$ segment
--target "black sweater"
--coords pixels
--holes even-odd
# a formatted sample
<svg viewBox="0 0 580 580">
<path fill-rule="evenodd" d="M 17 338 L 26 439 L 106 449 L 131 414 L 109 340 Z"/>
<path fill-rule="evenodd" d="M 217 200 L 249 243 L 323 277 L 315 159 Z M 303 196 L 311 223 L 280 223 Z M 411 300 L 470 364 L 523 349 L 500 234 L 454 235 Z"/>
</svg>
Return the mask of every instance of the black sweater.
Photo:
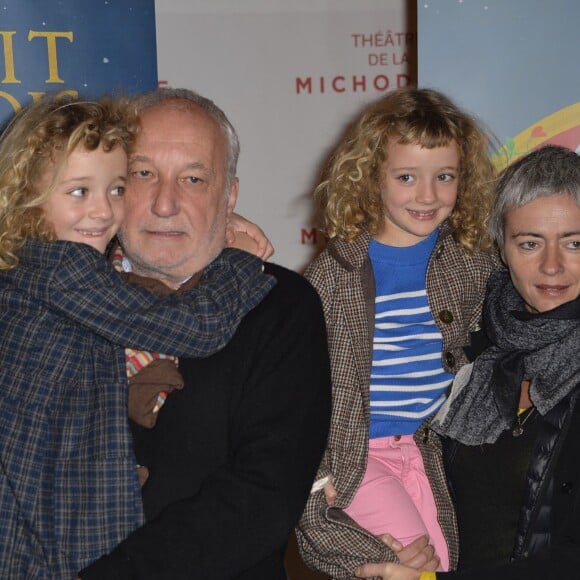
<svg viewBox="0 0 580 580">
<path fill-rule="evenodd" d="M 143 494 L 147 523 L 113 551 L 80 573 L 82 579 L 219 579 L 284 580 L 283 557 L 289 535 L 301 514 L 325 446 L 330 414 L 330 375 L 324 322 L 318 295 L 302 277 L 279 266 L 267 265 L 265 270 L 278 278 L 277 285 L 261 304 L 245 317 L 230 344 L 212 358 L 179 361 L 186 385 L 183 391 L 175 392 L 167 399 L 154 429 L 134 428 L 137 460 L 151 470 Z"/>
</svg>

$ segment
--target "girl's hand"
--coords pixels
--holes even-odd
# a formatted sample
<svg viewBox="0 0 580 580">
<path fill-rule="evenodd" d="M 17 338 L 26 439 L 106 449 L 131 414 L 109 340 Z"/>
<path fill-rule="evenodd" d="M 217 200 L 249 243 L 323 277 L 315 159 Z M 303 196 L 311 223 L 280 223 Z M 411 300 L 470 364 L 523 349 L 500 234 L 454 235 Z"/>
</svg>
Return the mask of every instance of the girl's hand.
<svg viewBox="0 0 580 580">
<path fill-rule="evenodd" d="M 274 252 L 273 246 L 260 227 L 237 214 L 233 213 L 229 218 L 226 233 L 226 245 L 247 251 L 256 255 L 261 259 L 266 260 L 272 256 Z"/>
<path fill-rule="evenodd" d="M 372 578 L 377 577 L 383 580 L 420 580 L 421 571 L 398 564 L 392 563 L 369 563 L 358 567 L 355 572 L 355 576 L 359 578 Z"/>
<path fill-rule="evenodd" d="M 327 505 L 331 506 L 335 504 L 337 494 L 336 490 L 333 484 L 334 483 L 328 482 L 324 487 L 324 492 Z"/>
<path fill-rule="evenodd" d="M 263 256 L 259 256 L 259 247 L 257 242 L 247 234 L 242 232 L 238 232 L 233 234 L 231 241 L 232 242 L 228 241 L 228 246 L 245 251 L 249 253 L 257 256 L 261 258 Z"/>
</svg>

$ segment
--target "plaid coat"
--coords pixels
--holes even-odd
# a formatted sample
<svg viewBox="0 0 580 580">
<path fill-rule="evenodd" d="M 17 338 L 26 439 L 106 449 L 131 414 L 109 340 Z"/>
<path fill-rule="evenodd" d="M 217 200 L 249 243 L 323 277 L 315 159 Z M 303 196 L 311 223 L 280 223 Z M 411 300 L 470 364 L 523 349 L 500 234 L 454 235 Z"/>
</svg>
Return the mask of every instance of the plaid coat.
<svg viewBox="0 0 580 580">
<path fill-rule="evenodd" d="M 206 284 L 178 299 L 173 295 L 161 297 L 136 286 L 126 285 L 99 252 L 85 245 L 60 242 L 31 241 L 21 250 L 19 267 L 0 272 L 0 505 L 0 578 L 74 578 L 81 568 L 112 548 L 143 522 L 136 467 L 126 413 L 127 383 L 124 356 L 124 346 L 171 353 L 180 356 L 207 356 L 222 347 L 233 334 L 243 315 L 260 301 L 273 285 L 272 278 L 263 274 L 261 261 L 242 252 L 227 250 L 205 271 Z"/>
<path fill-rule="evenodd" d="M 326 505 L 323 491 L 312 492 L 297 530 L 298 545 L 307 565 L 340 579 L 351 579 L 357 566 L 366 562 L 398 561 L 396 556 L 378 539 L 355 523 L 341 508 L 349 505 L 363 478 L 367 463 L 369 428 L 369 382 L 371 373 L 375 291 L 372 267 L 368 256 L 369 234 L 365 232 L 351 244 L 336 238 L 330 241 L 327 248 L 307 269 L 305 274 L 321 295 L 327 325 L 333 382 L 333 412 L 327 448 L 317 476 L 317 480 L 333 474 L 337 493 L 336 503 L 332 508 Z M 469 257 L 454 240 L 444 224 L 428 265 L 427 276 L 427 294 L 434 318 L 443 335 L 443 364 L 446 371 L 455 373 L 467 360 L 463 347 L 470 344 L 470 332 L 478 329 L 487 279 L 495 264 L 494 257 L 478 251 Z M 455 515 L 445 481 L 441 454 L 441 444 L 437 436 L 424 424 L 415 435 L 435 497 L 440 523 L 448 544 L 451 566 L 457 564 L 458 543 Z"/>
</svg>

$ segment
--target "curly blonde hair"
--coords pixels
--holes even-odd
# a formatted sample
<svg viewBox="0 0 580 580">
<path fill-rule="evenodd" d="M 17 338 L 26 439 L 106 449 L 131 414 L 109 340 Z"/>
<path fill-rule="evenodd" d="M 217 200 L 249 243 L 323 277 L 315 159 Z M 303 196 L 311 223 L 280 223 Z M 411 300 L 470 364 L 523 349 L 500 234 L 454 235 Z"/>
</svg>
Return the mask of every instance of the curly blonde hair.
<svg viewBox="0 0 580 580">
<path fill-rule="evenodd" d="M 379 231 L 384 219 L 379 182 L 381 166 L 387 159 L 387 144 L 392 139 L 401 144 L 413 144 L 430 149 L 456 143 L 460 152 L 457 201 L 448 221 L 454 238 L 471 254 L 476 247 L 487 249 L 492 247 L 487 232 L 487 221 L 493 201 L 493 184 L 495 172 L 489 153 L 490 138 L 479 124 L 444 95 L 432 89 L 405 88 L 389 93 L 366 108 L 337 147 L 325 171 L 324 179 L 316 188 L 315 195 L 320 205 L 323 229 L 329 237 L 338 237 L 347 241 L 355 240 L 365 228 L 373 235 Z"/>
<path fill-rule="evenodd" d="M 54 240 L 52 228 L 43 218 L 42 205 L 51 194 L 51 188 L 46 191 L 39 191 L 38 184 L 50 163 L 62 164 L 68 155 L 80 144 L 89 152 L 101 147 L 107 152 L 120 145 L 127 152 L 137 135 L 138 123 L 134 105 L 129 100 L 105 98 L 95 102 L 88 102 L 75 99 L 57 99 L 53 98 L 31 104 L 20 111 L 3 132 L 0 142 L 0 269 L 14 268 L 18 263 L 18 250 L 29 238 L 42 237 L 48 240 Z"/>
</svg>

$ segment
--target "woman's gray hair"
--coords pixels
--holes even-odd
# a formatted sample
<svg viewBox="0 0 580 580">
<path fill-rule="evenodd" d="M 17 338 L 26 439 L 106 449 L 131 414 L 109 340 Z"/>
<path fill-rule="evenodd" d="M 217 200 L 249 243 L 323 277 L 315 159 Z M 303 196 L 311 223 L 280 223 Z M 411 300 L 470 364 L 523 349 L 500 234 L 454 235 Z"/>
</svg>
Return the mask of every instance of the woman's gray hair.
<svg viewBox="0 0 580 580">
<path fill-rule="evenodd" d="M 220 128 L 226 140 L 227 144 L 226 177 L 226 195 L 229 195 L 231 184 L 237 173 L 237 166 L 240 150 L 239 139 L 236 131 L 224 112 L 211 100 L 191 90 L 182 88 L 161 88 L 135 97 L 134 101 L 138 114 L 144 110 L 168 101 L 181 101 L 194 104 L 206 112 L 217 124 Z"/>
<path fill-rule="evenodd" d="M 554 145 L 548 145 L 534 151 L 523 157 L 505 169 L 498 181 L 496 188 L 496 197 L 489 221 L 489 230 L 490 236 L 496 243 L 499 249 L 503 250 L 505 218 L 507 211 L 513 208 L 523 206 L 541 197 L 569 194 L 580 207 L 580 156 L 570 149 Z"/>
</svg>

